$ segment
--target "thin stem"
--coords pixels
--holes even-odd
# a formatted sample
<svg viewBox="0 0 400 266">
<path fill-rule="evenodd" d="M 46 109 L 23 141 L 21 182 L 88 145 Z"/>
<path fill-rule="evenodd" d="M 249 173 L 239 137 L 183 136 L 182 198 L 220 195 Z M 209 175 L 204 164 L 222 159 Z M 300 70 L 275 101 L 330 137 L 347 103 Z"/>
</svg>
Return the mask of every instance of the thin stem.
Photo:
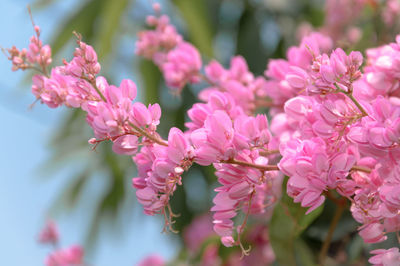
<svg viewBox="0 0 400 266">
<path fill-rule="evenodd" d="M 275 150 L 259 151 L 259 155 L 264 156 L 268 156 L 274 154 L 278 154 L 281 152 L 277 149 Z"/>
<path fill-rule="evenodd" d="M 367 112 L 365 110 L 361 105 L 354 97 L 351 93 L 350 94 L 346 94 L 353 102 L 361 112 L 363 116 L 368 116 Z"/>
<path fill-rule="evenodd" d="M 369 168 L 361 166 L 355 165 L 350 169 L 354 171 L 359 171 L 367 173 L 371 173 L 372 170 Z"/>
<path fill-rule="evenodd" d="M 341 92 L 349 97 L 357 107 L 360 111 L 361 112 L 363 117 L 366 116 L 368 116 L 367 112 L 365 110 L 357 100 L 352 94 L 351 92 L 348 92 L 342 89 L 335 83 L 334 84 L 337 89 L 339 93 L 340 92 Z"/>
<path fill-rule="evenodd" d="M 36 66 L 32 65 L 28 65 L 27 68 L 27 69 L 31 69 L 37 71 L 42 74 L 48 78 L 50 78 L 50 77 L 47 72 L 45 68 L 44 69 L 42 65 L 42 69 L 41 69 Z"/>
<path fill-rule="evenodd" d="M 83 76 L 84 77 L 80 77 L 83 79 L 89 82 L 93 87 L 99 95 L 104 102 L 108 102 L 107 101 L 105 97 L 99 89 L 96 84 L 95 80 L 91 79 L 88 78 Z"/>
<path fill-rule="evenodd" d="M 163 140 L 156 137 L 150 134 L 144 130 L 139 127 L 138 127 L 131 123 L 129 123 L 134 129 L 142 135 L 156 143 L 164 146 L 168 146 L 168 143 Z"/>
<path fill-rule="evenodd" d="M 251 246 L 249 246 L 246 250 L 244 247 L 242 243 L 241 242 L 241 235 L 247 223 L 250 212 L 251 204 L 253 197 L 255 193 L 255 190 L 253 190 L 253 191 L 250 195 L 250 197 L 248 203 L 248 208 L 244 219 L 242 224 L 239 228 L 238 233 L 238 239 L 237 241 L 242 251 L 241 260 L 244 256 L 248 256 L 251 249 Z"/>
<path fill-rule="evenodd" d="M 219 162 L 223 163 L 234 164 L 239 165 L 246 166 L 258 169 L 262 171 L 278 171 L 280 170 L 278 166 L 276 165 L 261 165 L 250 163 L 251 162 L 242 161 L 234 159 L 231 159 L 227 160 L 223 160 Z"/>
<path fill-rule="evenodd" d="M 327 254 L 333 235 L 335 228 L 336 228 L 345 208 L 345 201 L 341 201 L 341 203 L 336 205 L 338 206 L 337 207 L 332 221 L 329 228 L 328 233 L 325 239 L 319 255 L 319 265 L 322 266 L 324 265 Z"/>
</svg>

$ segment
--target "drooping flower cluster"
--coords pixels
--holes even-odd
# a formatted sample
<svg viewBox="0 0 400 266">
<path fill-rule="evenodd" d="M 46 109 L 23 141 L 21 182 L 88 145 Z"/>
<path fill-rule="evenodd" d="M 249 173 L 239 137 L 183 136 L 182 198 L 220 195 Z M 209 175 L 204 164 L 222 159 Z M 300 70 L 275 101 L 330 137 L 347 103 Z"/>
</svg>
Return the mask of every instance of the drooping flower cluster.
<svg viewBox="0 0 400 266">
<path fill-rule="evenodd" d="M 169 133 L 167 145 L 161 145 L 157 144 L 149 145 L 141 149 L 140 153 L 133 158 L 138 167 L 139 177 L 133 179 L 133 186 L 137 189 L 136 193 L 138 200 L 143 206 L 146 214 L 154 215 L 156 213 L 165 212 L 164 208 L 169 204 L 170 197 L 175 190 L 177 185 L 181 183 L 181 176 L 185 171 L 189 169 L 192 164 L 194 156 L 194 151 L 187 138 L 178 128 L 172 128 Z"/>
</svg>

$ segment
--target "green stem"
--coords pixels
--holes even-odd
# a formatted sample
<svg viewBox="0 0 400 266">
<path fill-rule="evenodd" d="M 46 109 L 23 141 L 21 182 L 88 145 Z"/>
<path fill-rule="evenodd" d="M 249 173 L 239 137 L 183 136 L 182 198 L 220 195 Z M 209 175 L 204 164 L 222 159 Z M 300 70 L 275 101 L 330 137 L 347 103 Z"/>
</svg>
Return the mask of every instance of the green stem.
<svg viewBox="0 0 400 266">
<path fill-rule="evenodd" d="M 342 89 L 335 83 L 334 84 L 338 92 L 340 92 L 348 96 L 361 112 L 363 117 L 366 116 L 368 116 L 367 112 L 365 110 L 357 100 L 352 94 L 351 92 L 348 92 Z"/>
<path fill-rule="evenodd" d="M 144 136 L 156 143 L 164 146 L 168 146 L 168 144 L 167 142 L 152 135 L 147 132 L 139 127 L 138 127 L 131 123 L 129 123 L 135 130 L 143 136 Z"/>
<path fill-rule="evenodd" d="M 353 102 L 361 112 L 362 114 L 362 116 L 368 116 L 367 112 L 365 110 L 361 105 L 354 97 L 351 93 L 347 94 L 346 94 Z"/>
</svg>

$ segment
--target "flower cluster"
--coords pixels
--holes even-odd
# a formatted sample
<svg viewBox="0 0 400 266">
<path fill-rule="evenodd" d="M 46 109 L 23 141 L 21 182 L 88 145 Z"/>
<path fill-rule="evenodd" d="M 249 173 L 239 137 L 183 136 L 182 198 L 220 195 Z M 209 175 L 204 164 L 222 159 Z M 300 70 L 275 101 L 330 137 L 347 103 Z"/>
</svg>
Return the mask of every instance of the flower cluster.
<svg viewBox="0 0 400 266">
<path fill-rule="evenodd" d="M 249 71 L 248 66 L 243 57 L 239 56 L 236 56 L 231 59 L 230 65 L 230 69 L 225 69 L 220 63 L 213 59 L 205 68 L 205 77 L 211 87 L 206 88 L 199 94 L 199 98 L 204 101 L 207 101 L 211 94 L 216 91 L 227 92 L 233 99 L 238 106 L 241 107 L 246 114 L 250 114 L 258 107 L 268 104 L 265 92 L 265 79 L 262 77 L 256 77 Z"/>
<path fill-rule="evenodd" d="M 285 102 L 290 99 L 296 96 L 302 92 L 298 87 L 299 83 L 295 83 L 296 79 L 292 78 L 289 72 L 294 70 L 307 76 L 307 73 L 311 72 L 311 65 L 315 56 L 319 55 L 323 52 L 329 52 L 332 48 L 332 41 L 330 38 L 319 33 L 312 33 L 312 34 L 305 36 L 302 40 L 299 46 L 289 48 L 287 54 L 287 60 L 281 59 L 274 59 L 269 61 L 267 68 L 264 74 L 268 79 L 265 88 L 265 94 L 272 99 L 275 107 L 272 111 L 274 113 L 281 111 Z M 300 84 L 304 82 L 304 78 L 300 78 Z M 292 84 L 288 81 L 292 79 Z M 298 86 L 292 86 L 293 83 Z M 287 79 L 286 76 L 290 76 Z"/>
<path fill-rule="evenodd" d="M 138 36 L 138 40 L 136 44 L 136 54 L 144 57 L 153 60 L 163 73 L 166 83 L 173 91 L 175 93 L 179 93 L 187 83 L 197 83 L 200 81 L 199 72 L 202 66 L 202 62 L 200 54 L 194 46 L 187 42 L 183 41 L 182 36 L 178 34 L 174 26 L 170 24 L 169 17 L 165 15 L 159 16 L 148 16 L 146 23 L 153 29 L 140 32 Z M 154 3 L 153 7 L 156 13 L 159 13 L 160 6 Z"/>
<path fill-rule="evenodd" d="M 138 169 L 138 176 L 131 180 L 138 199 L 147 215 L 164 214 L 166 226 L 171 230 L 174 216 L 169 201 L 177 187 L 184 182 L 183 174 L 195 163 L 204 166 L 213 165 L 219 185 L 211 207 L 213 228 L 224 246 L 239 246 L 247 256 L 241 240 L 250 215 L 269 219 L 275 202 L 279 201 L 283 174 L 288 176 L 286 193 L 310 212 L 322 205 L 327 197 L 337 201 L 337 197 L 342 197 L 340 204 L 349 200 L 354 219 L 360 223 L 359 233 L 366 243 L 374 243 L 386 240 L 388 232 L 400 232 L 400 136 L 399 35 L 397 42 L 367 51 L 367 65 L 362 69 L 363 58 L 360 52 L 354 51 L 347 54 L 340 48 L 333 49 L 334 40 L 320 33 L 312 33 L 304 37 L 299 45 L 288 50 L 287 59 L 276 59 L 269 62 L 264 77 L 256 77 L 250 72 L 245 60 L 239 56 L 232 58 L 229 69 L 213 60 L 205 66 L 203 74 L 201 56 L 195 47 L 184 41 L 165 15 L 160 15 L 160 5 L 154 4 L 156 15 L 147 17 L 147 23 L 152 29 L 141 32 L 136 44 L 137 54 L 153 61 L 163 73 L 167 85 L 178 94 L 187 83 L 206 82 L 205 88 L 199 95 L 200 103 L 196 103 L 187 112 L 189 119 L 186 131 L 172 127 L 165 141 L 157 132 L 162 110 L 157 103 L 146 105 L 136 101 L 137 88 L 132 80 L 123 80 L 119 86 L 110 85 L 104 77 L 99 75 L 101 69 L 95 50 L 77 35 L 77 47 L 71 61 L 47 71 L 51 58 L 50 47 L 40 43 L 38 27 L 27 50 L 9 49 L 9 58 L 13 64 L 13 69 L 35 69 L 42 72 L 33 77 L 32 91 L 36 98 L 50 107 L 64 106 L 81 109 L 87 113 L 87 122 L 93 130 L 94 137 L 88 142 L 95 146 L 104 141 L 112 141 L 114 153 L 131 156 Z M 370 262 L 379 265 L 399 260 L 398 249 L 376 250 Z M 81 259 L 82 253 L 78 248 L 59 251 L 49 258 L 49 266 L 51 261 Z M 45 242 L 57 242 L 57 233 L 50 225 L 40 238 Z M 216 250 L 212 245 L 203 259 L 213 261 Z M 256 239 L 260 246 L 270 251 L 269 239 Z M 272 121 L 268 121 L 268 115 L 257 112 L 268 106 Z M 242 223 L 235 226 L 241 211 L 244 216 Z M 271 251 L 264 261 L 274 260 Z"/>
<path fill-rule="evenodd" d="M 400 51 L 400 37 L 398 36 L 395 43 L 390 44 L 375 48 L 368 49 L 366 52 L 367 58 L 367 64 L 364 70 L 364 75 L 359 81 L 354 84 L 355 88 L 355 96 L 367 101 L 371 101 L 380 95 L 383 96 L 389 96 L 400 97 L 398 78 L 399 80 L 400 63 L 399 59 Z"/>
<path fill-rule="evenodd" d="M 336 49 L 329 56 L 325 54 L 312 54 L 313 58 L 310 69 L 292 68 L 284 78 L 292 86 L 304 91 L 302 95 L 287 100 L 284 106 L 284 113 L 276 115 L 271 124 L 272 133 L 280 134 L 279 140 L 282 158 L 278 165 L 281 171 L 289 176 L 287 193 L 304 207 L 309 207 L 308 213 L 324 203 L 325 196 L 331 196 L 331 189 L 352 201 L 351 210 L 355 219 L 363 225 L 358 229 L 365 242 L 372 243 L 384 241 L 388 232 L 399 232 L 400 226 L 399 184 L 400 179 L 399 170 L 399 124 L 400 118 L 398 99 L 390 90 L 380 91 L 377 98 L 369 100 L 358 95 L 372 95 L 375 89 L 366 82 L 366 75 L 377 75 L 380 70 L 367 66 L 368 72 L 359 80 L 362 75 L 359 69 L 363 57 L 357 52 L 352 52 L 348 56 L 340 49 Z M 397 59 L 386 59 L 391 63 Z M 396 47 L 397 44 L 392 44 L 387 47 Z M 393 62 L 391 72 L 396 68 Z M 368 93 L 360 94 L 360 90 Z"/>
</svg>

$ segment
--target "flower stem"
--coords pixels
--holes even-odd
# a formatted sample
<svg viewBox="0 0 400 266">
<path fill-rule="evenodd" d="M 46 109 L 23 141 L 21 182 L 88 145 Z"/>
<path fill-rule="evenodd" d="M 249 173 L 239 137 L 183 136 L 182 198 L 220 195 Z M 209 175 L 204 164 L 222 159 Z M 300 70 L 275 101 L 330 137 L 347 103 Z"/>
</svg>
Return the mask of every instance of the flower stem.
<svg viewBox="0 0 400 266">
<path fill-rule="evenodd" d="M 269 150 L 263 151 L 259 151 L 259 155 L 264 156 L 268 156 L 274 154 L 278 154 L 281 152 L 277 149 L 275 150 Z"/>
<path fill-rule="evenodd" d="M 372 170 L 366 167 L 355 165 L 350 169 L 354 171 L 359 171 L 367 173 L 371 173 Z"/>
<path fill-rule="evenodd" d="M 334 84 L 338 92 L 341 92 L 349 97 L 356 106 L 360 111 L 361 112 L 363 117 L 366 116 L 368 116 L 367 112 L 365 110 L 357 100 L 352 94 L 352 92 L 348 92 L 342 89 L 335 83 Z"/>
<path fill-rule="evenodd" d="M 139 127 L 135 126 L 133 123 L 129 123 L 131 127 L 133 127 L 137 132 L 156 143 L 160 145 L 167 146 L 168 146 L 168 143 L 165 141 L 155 136 L 150 134 L 144 130 Z"/>
<path fill-rule="evenodd" d="M 83 79 L 89 82 L 93 87 L 99 95 L 104 102 L 108 102 L 107 101 L 105 97 L 99 89 L 96 84 L 96 81 L 92 79 L 90 79 L 86 77 L 80 77 Z"/>
<path fill-rule="evenodd" d="M 361 112 L 362 114 L 362 116 L 368 116 L 367 112 L 365 110 L 361 105 L 354 97 L 352 94 L 353 93 L 349 93 L 347 94 L 346 94 L 353 102 Z"/>
<path fill-rule="evenodd" d="M 250 163 L 251 162 L 242 161 L 234 159 L 230 159 L 228 160 L 223 160 L 219 162 L 224 163 L 240 165 L 255 168 L 264 171 L 278 171 L 280 170 L 278 166 L 276 165 L 261 165 Z"/>
<path fill-rule="evenodd" d="M 323 243 L 319 256 L 319 265 L 322 266 L 324 265 L 325 261 L 329 248 L 333 235 L 335 228 L 336 228 L 345 208 L 346 204 L 344 200 L 340 201 L 337 205 L 337 207 L 332 221 L 329 228 L 328 233 Z"/>
</svg>

